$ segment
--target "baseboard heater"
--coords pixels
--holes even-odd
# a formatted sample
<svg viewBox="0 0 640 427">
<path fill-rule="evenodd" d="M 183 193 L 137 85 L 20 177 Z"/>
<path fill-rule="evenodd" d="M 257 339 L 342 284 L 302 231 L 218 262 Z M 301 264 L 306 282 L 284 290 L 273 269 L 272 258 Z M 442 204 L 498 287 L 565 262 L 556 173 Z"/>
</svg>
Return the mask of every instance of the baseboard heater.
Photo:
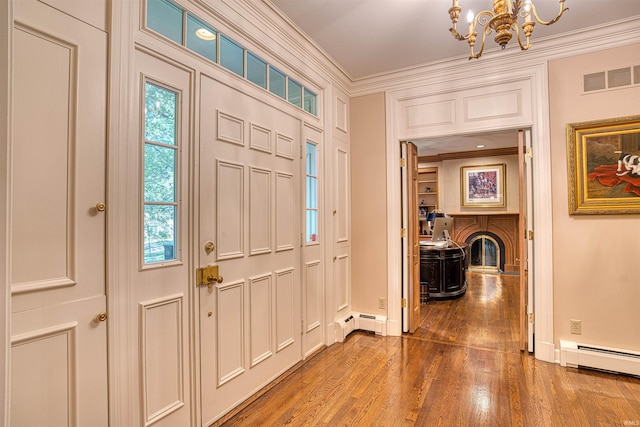
<svg viewBox="0 0 640 427">
<path fill-rule="evenodd" d="M 632 375 L 640 377 L 640 353 L 632 351 L 577 343 L 572 341 L 560 340 L 560 363 L 562 367 L 587 368 L 616 373 Z"/>
<path fill-rule="evenodd" d="M 386 316 L 368 314 L 352 312 L 348 316 L 337 322 L 337 340 L 340 342 L 344 341 L 348 334 L 356 330 L 360 330 L 373 332 L 377 335 L 386 336 Z"/>
</svg>

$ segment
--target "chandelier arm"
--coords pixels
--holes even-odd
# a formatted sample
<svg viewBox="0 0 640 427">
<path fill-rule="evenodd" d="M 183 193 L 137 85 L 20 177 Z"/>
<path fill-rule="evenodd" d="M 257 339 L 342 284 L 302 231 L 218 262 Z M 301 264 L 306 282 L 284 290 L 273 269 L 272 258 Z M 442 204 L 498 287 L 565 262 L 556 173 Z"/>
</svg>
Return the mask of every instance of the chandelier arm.
<svg viewBox="0 0 640 427">
<path fill-rule="evenodd" d="M 521 38 L 521 33 L 518 25 L 516 24 L 514 27 L 518 43 L 520 46 L 521 50 L 527 50 L 531 47 L 530 40 L 530 33 L 525 35 L 526 41 L 526 45 L 523 45 Z"/>
<path fill-rule="evenodd" d="M 561 18 L 565 11 L 569 10 L 570 9 L 564 7 L 564 1 L 566 0 L 558 0 L 560 5 L 559 13 L 556 17 L 549 21 L 545 21 L 541 20 L 537 12 L 535 5 L 532 3 L 529 4 L 531 11 L 537 22 L 543 25 L 550 25 L 556 22 Z"/>
<path fill-rule="evenodd" d="M 491 32 L 491 28 L 487 26 L 485 26 L 482 33 L 482 42 L 480 48 L 480 49 L 477 54 L 474 54 L 473 45 L 471 45 L 471 55 L 468 60 L 474 59 L 478 59 L 482 55 L 484 48 L 486 39 L 486 35 L 490 33 Z"/>
</svg>

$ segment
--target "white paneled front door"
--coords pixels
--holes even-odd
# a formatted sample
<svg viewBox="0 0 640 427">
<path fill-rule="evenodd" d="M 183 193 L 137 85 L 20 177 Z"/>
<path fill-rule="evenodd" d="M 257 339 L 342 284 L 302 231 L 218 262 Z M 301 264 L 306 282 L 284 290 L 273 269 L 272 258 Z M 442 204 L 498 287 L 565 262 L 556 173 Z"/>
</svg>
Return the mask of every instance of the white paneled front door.
<svg viewBox="0 0 640 427">
<path fill-rule="evenodd" d="M 206 426 L 302 359 L 300 290 L 301 194 L 300 138 L 302 133 L 300 120 L 218 81 L 203 75 L 200 82 L 199 231 L 199 266 L 218 265 L 220 279 L 199 287 L 199 303 L 202 422 Z"/>
<path fill-rule="evenodd" d="M 13 111 L 13 136 L 11 155 L 11 307 L 12 311 L 11 426 L 108 426 L 105 267 L 105 195 L 107 37 L 105 32 L 44 3 L 33 0 L 15 0 Z"/>
</svg>

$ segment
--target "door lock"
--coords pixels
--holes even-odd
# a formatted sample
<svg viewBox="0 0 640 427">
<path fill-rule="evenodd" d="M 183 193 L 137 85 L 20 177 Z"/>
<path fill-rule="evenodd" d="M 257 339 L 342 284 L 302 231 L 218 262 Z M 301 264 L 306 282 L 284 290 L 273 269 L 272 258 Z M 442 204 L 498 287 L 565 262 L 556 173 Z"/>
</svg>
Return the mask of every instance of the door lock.
<svg viewBox="0 0 640 427">
<path fill-rule="evenodd" d="M 217 265 L 209 266 L 196 269 L 196 278 L 197 286 L 208 286 L 210 289 L 214 284 L 218 283 L 218 284 L 223 282 L 223 277 L 219 275 L 219 267 Z"/>
</svg>

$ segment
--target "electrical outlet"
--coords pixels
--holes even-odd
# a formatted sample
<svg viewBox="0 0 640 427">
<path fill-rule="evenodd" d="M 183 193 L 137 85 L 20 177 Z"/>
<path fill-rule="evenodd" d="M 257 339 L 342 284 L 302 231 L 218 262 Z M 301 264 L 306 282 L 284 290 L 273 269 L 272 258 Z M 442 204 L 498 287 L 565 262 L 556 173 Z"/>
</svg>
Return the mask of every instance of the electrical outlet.
<svg viewBox="0 0 640 427">
<path fill-rule="evenodd" d="M 570 333 L 573 334 L 581 335 L 582 331 L 582 327 L 581 320 L 577 320 L 571 319 L 570 322 Z"/>
<path fill-rule="evenodd" d="M 378 308 L 381 309 L 385 309 L 386 307 L 386 299 L 383 297 L 379 297 L 378 300 Z"/>
</svg>

